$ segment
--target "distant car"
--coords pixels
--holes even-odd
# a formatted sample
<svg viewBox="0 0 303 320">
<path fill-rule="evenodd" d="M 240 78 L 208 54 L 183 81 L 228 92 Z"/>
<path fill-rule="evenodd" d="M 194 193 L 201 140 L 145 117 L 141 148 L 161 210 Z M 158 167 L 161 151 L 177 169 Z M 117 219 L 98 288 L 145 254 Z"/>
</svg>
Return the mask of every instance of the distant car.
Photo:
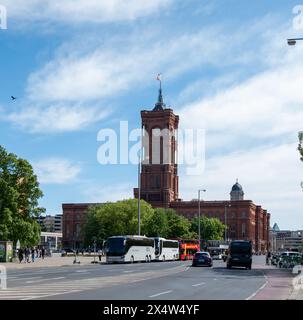
<svg viewBox="0 0 303 320">
<path fill-rule="evenodd" d="M 212 259 L 215 260 L 222 260 L 222 254 L 220 253 L 216 253 L 212 255 Z"/>
<path fill-rule="evenodd" d="M 277 263 L 278 267 L 283 268 L 287 268 L 291 267 L 291 268 L 298 264 L 302 264 L 302 254 L 297 252 L 291 251 L 286 251 L 281 253 L 279 259 Z"/>
<path fill-rule="evenodd" d="M 61 251 L 61 256 L 66 256 L 70 254 L 75 254 L 75 250 L 74 250 L 70 248 L 66 248 Z"/>
<path fill-rule="evenodd" d="M 211 257 L 209 253 L 207 252 L 199 251 L 195 253 L 193 257 L 192 264 L 193 268 L 195 266 L 206 266 L 211 267 L 213 266 L 213 262 Z"/>
</svg>

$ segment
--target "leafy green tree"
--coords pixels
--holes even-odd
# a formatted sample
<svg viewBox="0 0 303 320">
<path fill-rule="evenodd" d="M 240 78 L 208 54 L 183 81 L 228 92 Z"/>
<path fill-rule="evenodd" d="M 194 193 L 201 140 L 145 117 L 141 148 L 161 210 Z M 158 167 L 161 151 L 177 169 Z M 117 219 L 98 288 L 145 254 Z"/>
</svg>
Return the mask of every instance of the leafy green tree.
<svg viewBox="0 0 303 320">
<path fill-rule="evenodd" d="M 86 246 L 91 245 L 95 239 L 98 245 L 100 245 L 104 239 L 114 235 L 138 234 L 138 201 L 135 199 L 130 199 L 128 200 L 124 200 L 113 203 L 108 203 L 100 205 L 91 206 L 87 212 L 87 219 L 83 229 L 84 235 L 84 241 Z M 146 234 L 146 223 L 153 214 L 153 209 L 148 203 L 141 199 L 141 234 Z"/>
<path fill-rule="evenodd" d="M 167 237 L 170 238 L 193 238 L 197 235 L 191 229 L 190 231 L 191 224 L 189 220 L 183 216 L 176 213 L 175 210 L 171 209 L 167 209 L 166 211 L 168 223 L 169 229 L 168 227 Z"/>
<path fill-rule="evenodd" d="M 208 240 L 221 240 L 223 237 L 226 226 L 218 219 L 216 218 L 209 218 L 205 216 L 201 216 L 200 221 L 201 239 Z M 191 221 L 191 230 L 197 234 L 199 233 L 199 219 L 200 218 L 196 217 Z"/>
<path fill-rule="evenodd" d="M 36 175 L 34 174 L 33 169 L 29 162 L 23 159 L 19 158 L 15 155 L 6 151 L 1 145 L 0 148 L 0 240 L 11 240 L 15 242 L 19 239 L 22 245 L 34 245 L 38 243 L 40 239 L 40 229 L 38 223 L 33 219 L 46 210 L 38 206 L 38 201 L 43 195 L 42 191 L 40 190 Z"/>
<path fill-rule="evenodd" d="M 167 237 L 169 233 L 169 227 L 167 214 L 165 210 L 165 209 L 160 208 L 156 208 L 153 213 L 147 220 L 144 227 L 146 232 L 146 235 L 150 237 L 158 237 L 156 236 L 163 237 Z"/>
</svg>

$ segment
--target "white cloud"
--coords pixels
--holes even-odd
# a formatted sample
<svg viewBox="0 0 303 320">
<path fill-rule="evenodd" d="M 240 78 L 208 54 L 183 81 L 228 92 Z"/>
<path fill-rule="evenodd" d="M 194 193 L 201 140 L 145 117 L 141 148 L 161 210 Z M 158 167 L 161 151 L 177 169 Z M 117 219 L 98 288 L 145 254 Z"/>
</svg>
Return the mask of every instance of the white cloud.
<svg viewBox="0 0 303 320">
<path fill-rule="evenodd" d="M 297 65 L 289 64 L 260 74 L 242 83 L 219 92 L 216 96 L 204 99 L 200 99 L 176 112 L 180 114 L 182 127 L 189 128 L 201 128 L 206 129 L 206 137 L 209 149 L 217 148 L 221 144 L 220 137 L 228 142 L 228 147 L 238 147 L 239 140 L 243 146 L 247 138 L 260 139 L 277 137 L 280 135 L 289 135 L 302 129 L 303 117 L 303 96 L 301 93 L 301 88 L 303 80 L 303 65 L 299 63 Z"/>
<path fill-rule="evenodd" d="M 31 132 L 49 132 L 77 130 L 105 117 L 104 113 L 100 115 L 93 104 L 107 105 L 109 99 L 115 98 L 128 90 L 135 88 L 140 90 L 154 81 L 154 75 L 160 70 L 164 75 L 165 81 L 169 81 L 198 66 L 204 65 L 216 67 L 237 64 L 246 63 L 252 56 L 247 57 L 233 48 L 230 44 L 232 39 L 236 38 L 239 46 L 248 40 L 241 38 L 240 33 L 228 34 L 222 34 L 222 30 L 218 27 L 203 29 L 195 33 L 181 34 L 159 37 L 159 31 L 144 33 L 144 37 L 135 32 L 126 38 L 118 37 L 108 40 L 101 45 L 95 35 L 88 41 L 82 39 L 64 44 L 57 49 L 52 60 L 47 63 L 40 69 L 30 74 L 25 91 L 26 95 L 24 101 L 28 101 L 20 110 L 8 115 L 6 119 Z M 256 28 L 247 28 L 247 37 L 252 33 L 256 33 Z M 50 126 L 46 118 L 54 120 Z M 79 105 L 74 107 L 73 103 Z"/>
<path fill-rule="evenodd" d="M 265 70 L 254 75 L 241 82 L 235 83 L 229 86 L 215 87 L 213 96 L 201 92 L 199 97 L 194 102 L 183 105 L 176 113 L 180 115 L 180 125 L 184 128 L 202 128 L 206 130 L 206 168 L 203 174 L 196 176 L 186 176 L 180 168 L 180 195 L 186 199 L 197 198 L 197 190 L 203 187 L 207 189 L 205 198 L 211 200 L 227 199 L 232 185 L 238 177 L 246 194 L 246 199 L 250 199 L 268 209 L 272 215 L 271 222 L 278 222 L 281 228 L 287 228 L 294 229 L 302 227 L 302 213 L 299 205 L 302 201 L 302 192 L 299 182 L 303 180 L 302 167 L 297 149 L 298 139 L 298 131 L 303 130 L 303 97 L 301 88 L 303 80 L 303 65 L 302 60 L 303 48 L 299 43 L 297 47 L 287 47 L 286 38 L 286 33 L 291 34 L 290 30 L 280 32 L 278 27 L 273 37 L 270 31 L 264 37 L 265 43 L 256 53 L 264 58 L 264 64 Z M 186 94 L 194 88 L 206 83 L 202 79 L 186 89 L 179 98 L 186 100 Z M 206 91 L 213 83 L 202 88 Z"/>
<path fill-rule="evenodd" d="M 64 184 L 72 182 L 77 178 L 81 170 L 80 164 L 75 164 L 66 159 L 60 158 L 50 158 L 34 162 L 33 163 L 34 170 L 38 177 L 38 182 L 45 184 Z"/>
<path fill-rule="evenodd" d="M 68 101 L 100 99 L 128 90 L 134 87 L 150 85 L 159 69 L 163 74 L 165 80 L 173 79 L 186 72 L 200 65 L 208 65 L 221 66 L 239 63 L 239 55 L 227 50 L 223 50 L 230 41 L 230 37 L 220 35 L 220 28 L 206 28 L 196 33 L 177 35 L 168 39 L 153 35 L 148 35 L 142 39 L 138 34 L 130 36 L 128 40 L 120 39 L 110 41 L 105 45 L 101 45 L 96 38 L 98 44 L 93 47 L 89 46 L 89 51 L 85 52 L 79 42 L 71 44 L 66 44 L 58 49 L 54 59 L 39 70 L 31 74 L 28 79 L 26 92 L 31 99 L 47 101 L 64 100 Z M 214 44 L 213 38 L 219 39 Z M 222 59 L 228 57 L 230 59 Z"/>
<path fill-rule="evenodd" d="M 24 130 L 26 130 L 32 133 L 50 133 L 80 130 L 85 128 L 90 124 L 102 120 L 110 114 L 106 111 L 100 111 L 97 107 L 78 105 L 64 104 L 60 104 L 48 106 L 37 106 L 23 107 L 22 111 L 15 112 L 7 115 L 2 115 L 2 118 L 12 123 L 16 126 Z"/>
<path fill-rule="evenodd" d="M 130 21 L 156 13 L 161 9 L 165 9 L 170 6 L 173 0 L 147 0 L 143 1 L 139 0 L 109 0 L 66 0 L 62 1 L 58 0 L 2 0 L 1 3 L 7 7 L 9 15 L 26 21 L 52 21 L 72 24 L 79 23 L 99 23 L 121 21 Z"/>
<path fill-rule="evenodd" d="M 245 198 L 250 200 L 266 209 L 272 214 L 271 223 L 278 222 L 281 228 L 290 228 L 294 229 L 302 227 L 302 212 L 300 204 L 302 201 L 302 192 L 299 181 L 303 181 L 302 164 L 299 160 L 299 155 L 297 150 L 297 142 L 287 144 L 283 144 L 279 146 L 258 147 L 248 151 L 230 153 L 220 156 L 212 157 L 206 161 L 206 169 L 204 173 L 199 176 L 188 176 L 181 174 L 180 179 L 180 194 L 183 198 L 188 199 L 197 198 L 197 190 L 203 188 L 208 190 L 203 196 L 205 200 L 227 200 L 233 183 L 235 183 L 237 177 L 245 192 Z"/>
<path fill-rule="evenodd" d="M 91 183 L 86 187 L 85 187 L 83 192 L 88 202 L 98 203 L 99 202 L 108 202 L 112 201 L 112 202 L 120 200 L 133 198 L 133 190 L 134 186 L 132 184 L 126 183 L 112 184 L 107 186 L 103 185 L 99 185 L 92 183 Z"/>
</svg>

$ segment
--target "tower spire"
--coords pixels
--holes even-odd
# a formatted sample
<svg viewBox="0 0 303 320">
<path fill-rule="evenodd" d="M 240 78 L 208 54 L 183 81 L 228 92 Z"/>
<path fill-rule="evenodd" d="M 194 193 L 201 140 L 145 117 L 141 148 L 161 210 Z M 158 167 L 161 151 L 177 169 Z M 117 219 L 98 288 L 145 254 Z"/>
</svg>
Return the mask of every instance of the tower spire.
<svg viewBox="0 0 303 320">
<path fill-rule="evenodd" d="M 159 90 L 158 101 L 157 101 L 153 110 L 154 111 L 164 110 L 165 106 L 166 106 L 163 101 L 162 90 L 162 74 L 160 73 L 158 74 L 156 79 L 160 82 Z"/>
</svg>

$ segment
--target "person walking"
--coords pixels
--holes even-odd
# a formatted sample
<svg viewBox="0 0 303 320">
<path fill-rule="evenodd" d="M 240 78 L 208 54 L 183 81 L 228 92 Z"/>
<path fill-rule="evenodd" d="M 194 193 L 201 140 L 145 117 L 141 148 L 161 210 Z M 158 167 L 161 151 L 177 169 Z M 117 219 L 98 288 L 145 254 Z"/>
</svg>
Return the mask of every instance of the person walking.
<svg viewBox="0 0 303 320">
<path fill-rule="evenodd" d="M 24 263 L 27 263 L 29 258 L 28 249 L 29 248 L 25 247 L 24 252 Z"/>
<path fill-rule="evenodd" d="M 269 251 L 268 250 L 266 257 L 266 264 L 269 265 L 270 260 L 271 256 L 271 252 Z"/>
<path fill-rule="evenodd" d="M 21 247 L 18 251 L 19 264 L 20 263 L 22 263 L 23 259 L 23 250 Z"/>
<path fill-rule="evenodd" d="M 41 250 L 41 256 L 43 260 L 45 256 L 45 249 L 43 246 Z"/>
<path fill-rule="evenodd" d="M 33 248 L 31 249 L 31 253 L 32 263 L 36 262 L 35 261 L 35 248 Z"/>
</svg>

